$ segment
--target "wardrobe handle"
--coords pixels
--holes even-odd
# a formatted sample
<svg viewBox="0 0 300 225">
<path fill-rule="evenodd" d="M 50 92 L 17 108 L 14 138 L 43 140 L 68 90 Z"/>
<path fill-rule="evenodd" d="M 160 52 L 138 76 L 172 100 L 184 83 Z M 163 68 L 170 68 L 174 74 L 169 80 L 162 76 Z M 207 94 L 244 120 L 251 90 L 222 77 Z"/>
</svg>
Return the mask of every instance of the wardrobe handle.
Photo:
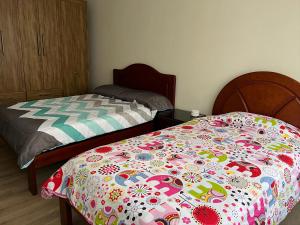
<svg viewBox="0 0 300 225">
<path fill-rule="evenodd" d="M 1 52 L 4 57 L 4 49 L 3 36 L 1 29 L 0 31 L 0 37 L 1 41 L 0 39 L 1 43 Z"/>
<path fill-rule="evenodd" d="M 37 52 L 38 56 L 41 56 L 40 49 L 40 37 L 38 33 L 37 34 L 36 38 L 37 44 Z"/>
<path fill-rule="evenodd" d="M 41 35 L 41 39 L 42 45 L 41 43 L 42 49 L 42 55 L 45 56 L 45 47 L 44 38 L 44 34 Z"/>
</svg>

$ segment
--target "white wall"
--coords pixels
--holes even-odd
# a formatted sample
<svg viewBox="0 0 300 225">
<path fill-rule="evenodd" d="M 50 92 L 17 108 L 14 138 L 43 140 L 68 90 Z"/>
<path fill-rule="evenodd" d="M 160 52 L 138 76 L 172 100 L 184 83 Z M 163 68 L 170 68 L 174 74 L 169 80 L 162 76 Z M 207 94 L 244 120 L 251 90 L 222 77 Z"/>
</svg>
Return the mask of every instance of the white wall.
<svg viewBox="0 0 300 225">
<path fill-rule="evenodd" d="M 215 97 L 223 86 L 236 76 L 247 72 L 259 70 L 268 70 L 282 73 L 290 76 L 300 81 L 300 0 L 88 0 L 91 71 L 90 87 L 112 82 L 112 68 L 121 68 L 136 62 L 142 62 L 153 66 L 161 72 L 177 75 L 177 87 L 176 106 L 185 109 L 199 108 L 203 113 L 210 113 Z"/>
</svg>

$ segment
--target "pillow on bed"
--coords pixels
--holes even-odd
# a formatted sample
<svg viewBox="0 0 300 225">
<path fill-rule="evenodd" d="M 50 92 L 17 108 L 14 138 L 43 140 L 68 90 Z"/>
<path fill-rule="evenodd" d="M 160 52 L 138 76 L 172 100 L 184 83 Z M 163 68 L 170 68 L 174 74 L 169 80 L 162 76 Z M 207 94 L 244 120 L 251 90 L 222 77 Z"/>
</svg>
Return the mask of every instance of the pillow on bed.
<svg viewBox="0 0 300 225">
<path fill-rule="evenodd" d="M 118 95 L 119 97 L 122 93 L 127 92 L 131 89 L 116 85 L 103 85 L 95 88 L 92 92 L 95 94 L 101 95 L 114 98 L 117 98 Z"/>
<path fill-rule="evenodd" d="M 139 103 L 147 106 L 152 110 L 165 111 L 163 110 L 173 109 L 173 105 L 172 104 L 166 97 L 153 92 L 146 91 L 133 89 L 128 88 L 116 85 L 104 85 L 102 86 L 96 87 L 93 91 L 94 94 L 98 94 L 101 95 L 115 98 L 131 102 L 135 100 Z"/>
</svg>

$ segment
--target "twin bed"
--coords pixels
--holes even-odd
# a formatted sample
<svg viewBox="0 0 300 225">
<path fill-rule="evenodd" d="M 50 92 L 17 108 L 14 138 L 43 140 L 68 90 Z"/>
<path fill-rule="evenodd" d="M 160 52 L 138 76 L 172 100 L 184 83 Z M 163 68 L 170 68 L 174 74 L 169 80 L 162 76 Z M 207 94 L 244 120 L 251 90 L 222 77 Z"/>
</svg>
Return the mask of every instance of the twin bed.
<svg viewBox="0 0 300 225">
<path fill-rule="evenodd" d="M 28 168 L 28 188 L 33 195 L 37 195 L 37 169 L 65 160 L 69 159 L 85 151 L 100 145 L 103 145 L 150 132 L 154 130 L 154 114 L 149 107 L 136 103 L 126 101 L 122 101 L 111 96 L 103 96 L 96 94 L 85 95 L 45 100 L 33 101 L 21 103 L 8 107 L 6 106 L 0 107 L 0 134 L 4 139 L 18 155 L 18 165 L 22 168 Z M 174 107 L 175 101 L 175 95 L 176 77 L 172 75 L 163 74 L 149 66 L 144 64 L 133 64 L 122 70 L 115 69 L 113 72 L 113 81 L 114 85 L 137 90 L 146 91 L 163 96 L 168 99 Z"/>
<path fill-rule="evenodd" d="M 63 225 L 72 225 L 72 207 L 90 224 L 123 225 L 191 224 L 213 225 L 222 224 L 248 224 L 252 225 L 263 224 L 279 224 L 300 200 L 300 83 L 284 75 L 267 72 L 255 72 L 238 77 L 225 86 L 216 99 L 212 116 L 192 120 L 187 123 L 124 140 L 118 141 L 111 139 L 106 142 L 96 142 L 89 151 L 78 149 L 71 156 L 83 152 L 66 163 L 42 185 L 42 196 L 47 199 L 57 195 L 60 199 L 61 221 Z M 157 85 L 157 80 L 147 76 L 148 82 L 143 82 L 143 76 L 136 76 L 128 86 L 133 89 L 142 84 L 144 89 L 149 90 L 165 95 L 174 103 L 175 79 L 164 87 Z M 125 76 L 120 76 L 117 84 L 124 85 Z"/>
<path fill-rule="evenodd" d="M 42 185 L 42 194 L 45 198 L 60 197 L 61 221 L 64 225 L 72 224 L 72 207 L 90 224 L 124 224 L 146 225 L 169 224 L 199 224 L 206 225 L 229 224 L 247 224 L 251 225 L 264 224 L 279 224 L 300 200 L 300 101 L 300 83 L 281 74 L 266 72 L 256 72 L 241 76 L 233 80 L 221 91 L 216 100 L 213 111 L 214 116 L 196 119 L 184 124 L 92 149 L 70 160 Z"/>
</svg>

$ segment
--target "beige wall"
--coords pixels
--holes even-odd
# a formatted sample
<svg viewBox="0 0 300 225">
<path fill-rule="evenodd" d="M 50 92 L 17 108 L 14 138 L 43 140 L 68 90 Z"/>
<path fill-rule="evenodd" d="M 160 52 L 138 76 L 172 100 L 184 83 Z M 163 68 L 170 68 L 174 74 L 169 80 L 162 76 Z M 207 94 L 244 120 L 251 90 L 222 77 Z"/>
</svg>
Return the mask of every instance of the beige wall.
<svg viewBox="0 0 300 225">
<path fill-rule="evenodd" d="M 132 63 L 139 62 L 150 64 L 162 72 L 177 75 L 177 87 L 176 106 L 185 109 L 192 109 L 197 108 L 206 113 L 210 113 L 216 95 L 227 82 L 239 74 L 257 70 L 269 70 L 287 74 L 300 81 L 300 0 L 88 0 L 91 68 L 91 87 L 112 82 L 112 68 L 122 68 Z"/>
</svg>

